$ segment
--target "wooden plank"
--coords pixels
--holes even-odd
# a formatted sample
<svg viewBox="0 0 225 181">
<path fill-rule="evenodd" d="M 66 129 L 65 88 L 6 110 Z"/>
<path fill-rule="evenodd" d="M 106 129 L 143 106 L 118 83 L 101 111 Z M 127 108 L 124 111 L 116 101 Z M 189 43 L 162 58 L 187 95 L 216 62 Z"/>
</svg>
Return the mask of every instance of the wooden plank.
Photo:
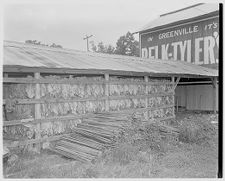
<svg viewBox="0 0 225 181">
<path fill-rule="evenodd" d="M 178 112 L 178 108 L 179 104 L 178 106 L 179 102 L 179 97 L 177 96 L 175 96 L 176 104 L 176 112 Z"/>
<path fill-rule="evenodd" d="M 148 81 L 148 76 L 145 76 L 144 79 L 146 83 L 145 88 L 145 95 L 147 95 L 148 95 L 148 83 L 147 85 Z M 148 97 L 146 96 L 145 99 L 145 106 L 147 109 L 148 105 Z M 146 115 L 145 117 L 146 121 L 149 117 L 149 112 L 147 111 L 145 115 Z"/>
<path fill-rule="evenodd" d="M 3 122 L 3 126 L 7 126 L 20 125 L 32 124 L 49 122 L 58 121 L 62 121 L 85 118 L 91 118 L 96 116 L 98 114 L 90 113 L 88 114 L 83 114 L 79 115 L 67 116 L 53 117 L 49 118 L 33 119 L 35 118 L 27 119 L 17 120 L 5 121 Z M 115 114 L 124 113 L 130 113 L 136 111 L 142 111 L 160 109 L 172 107 L 175 105 L 174 104 L 163 106 L 151 108 L 150 107 L 146 108 L 135 108 L 127 110 L 115 111 L 111 112 Z"/>
<path fill-rule="evenodd" d="M 176 80 L 176 83 L 175 81 L 173 88 L 173 90 L 174 92 L 180 80 L 180 78 L 179 76 Z"/>
<path fill-rule="evenodd" d="M 212 77 L 211 75 L 198 75 L 192 74 L 172 73 L 158 73 L 142 72 L 126 71 L 118 70 L 92 69 L 82 69 L 62 68 L 54 68 L 34 67 L 28 67 L 12 65 L 4 65 L 3 68 L 3 72 L 33 72 L 48 73 L 69 74 L 73 74 L 92 75 L 105 75 L 103 74 L 117 75 L 124 76 L 122 75 L 129 76 L 143 76 L 162 77 L 169 77 L 174 76 L 191 78 L 195 78 Z"/>
<path fill-rule="evenodd" d="M 60 155 L 62 155 L 68 158 L 72 158 L 81 162 L 86 162 L 91 161 L 84 158 L 81 158 L 79 155 L 75 154 L 71 154 L 60 149 L 61 148 L 55 149 L 57 148 L 51 148 L 51 152 L 52 151 Z"/>
<path fill-rule="evenodd" d="M 33 139 L 28 140 L 12 141 L 7 141 L 3 140 L 4 145 L 5 145 L 10 148 L 20 146 L 25 146 L 31 144 L 35 144 L 39 143 L 46 142 L 56 141 L 60 139 L 61 137 L 69 135 L 70 134 L 60 134 L 62 135 L 58 135 L 47 137 L 49 138 Z"/>
<path fill-rule="evenodd" d="M 101 80 L 97 81 L 93 80 L 83 80 L 69 79 L 65 79 L 45 78 L 40 79 L 30 78 L 9 78 L 5 77 L 4 79 L 3 77 L 3 83 L 12 83 L 31 84 L 38 84 L 36 83 L 45 84 L 104 84 L 106 83 L 114 85 L 115 84 L 123 84 L 142 85 L 166 85 L 164 84 L 169 85 L 173 83 L 169 82 L 147 82 L 123 80 L 116 80 L 111 81 Z"/>
<path fill-rule="evenodd" d="M 171 96 L 175 93 L 171 92 L 168 92 L 170 93 L 159 93 L 147 95 L 143 94 L 144 95 L 132 95 L 128 96 L 130 95 L 122 96 L 124 95 L 120 96 L 111 96 L 110 95 L 109 100 L 115 100 L 120 99 L 118 100 L 123 99 L 145 99 L 147 96 L 147 98 L 156 97 L 168 96 L 171 95 Z"/>
<path fill-rule="evenodd" d="M 41 119 L 41 109 L 40 104 L 35 104 L 35 119 Z M 35 138 L 37 139 L 41 139 L 41 123 L 37 123 L 36 127 L 36 131 Z M 36 84 L 35 87 L 35 99 L 40 99 L 40 84 Z M 36 73 L 34 73 L 35 80 L 36 79 L 40 79 L 40 73 L 38 72 Z M 42 145 L 40 144 L 36 144 L 38 152 L 40 153 Z"/>
<path fill-rule="evenodd" d="M 183 85 L 196 84 L 210 84 L 213 82 L 211 81 L 193 81 L 189 82 L 179 82 L 179 85 Z M 217 82 L 218 84 L 218 81 Z"/>
<path fill-rule="evenodd" d="M 98 156 L 96 155 L 100 154 L 100 151 L 86 146 L 78 144 L 75 144 L 69 141 L 65 140 L 61 140 L 56 144 L 59 145 L 63 146 L 64 145 L 72 148 L 71 151 L 73 151 L 74 150 L 80 152 L 85 155 L 89 154 L 93 156 Z"/>
<path fill-rule="evenodd" d="M 127 84 L 142 85 L 170 85 L 174 83 L 168 82 L 170 81 L 160 82 L 146 82 L 142 81 L 144 82 L 138 81 L 134 81 L 124 80 L 121 80 L 117 81 L 110 81 L 109 84 Z M 146 77 L 148 77 L 147 75 Z"/>
<path fill-rule="evenodd" d="M 104 144 L 100 144 L 99 142 L 95 141 L 91 140 L 93 139 L 88 139 L 85 137 L 80 136 L 82 135 L 76 134 L 77 135 L 73 136 L 75 134 L 67 136 L 62 137 L 63 140 L 67 140 L 72 142 L 75 143 L 82 145 L 83 145 L 94 148 L 99 149 L 99 150 L 103 148 Z"/>
<path fill-rule="evenodd" d="M 77 102 L 94 101 L 101 101 L 106 99 L 108 97 L 103 96 L 101 97 L 95 97 L 79 98 L 80 97 L 76 98 L 66 99 L 57 98 L 43 99 L 45 98 L 37 99 L 12 99 L 10 100 L 15 100 L 16 102 L 16 104 L 41 104 L 58 103 L 62 103 L 73 102 Z M 3 104 L 5 104 L 6 100 L 3 99 Z"/>
<path fill-rule="evenodd" d="M 104 79 L 103 81 L 87 80 L 65 79 L 46 78 L 39 79 L 31 78 L 4 78 L 3 81 L 3 83 L 14 83 L 31 84 L 38 84 L 36 83 L 45 84 L 103 84 L 105 83 Z"/>
<path fill-rule="evenodd" d="M 105 82 L 106 80 L 105 85 L 105 95 L 107 98 L 105 100 L 105 109 L 107 113 L 109 110 L 109 83 L 108 85 L 109 79 L 109 74 L 105 74 L 104 76 L 105 78 Z"/>
<path fill-rule="evenodd" d="M 216 100 L 218 96 L 218 94 L 217 89 L 218 91 L 217 86 L 218 86 L 217 83 L 217 78 L 213 78 L 212 82 L 213 88 L 213 111 L 215 115 L 217 111 L 217 107 L 216 103 L 217 101 Z"/>
<path fill-rule="evenodd" d="M 173 100 L 173 106 L 174 104 L 173 109 L 173 114 L 175 117 L 175 106 L 174 108 L 175 104 L 175 95 L 174 93 Z M 175 77 L 171 77 L 171 82 L 175 84 Z M 173 89 L 173 93 L 175 90 L 176 89 Z"/>
</svg>

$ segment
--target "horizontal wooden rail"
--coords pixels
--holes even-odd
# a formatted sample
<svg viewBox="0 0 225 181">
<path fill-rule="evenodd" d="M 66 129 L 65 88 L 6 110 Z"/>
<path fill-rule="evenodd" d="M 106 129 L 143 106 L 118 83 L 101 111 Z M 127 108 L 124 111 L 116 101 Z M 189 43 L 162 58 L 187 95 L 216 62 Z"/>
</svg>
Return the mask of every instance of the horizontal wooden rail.
<svg viewBox="0 0 225 181">
<path fill-rule="evenodd" d="M 63 134 L 59 135 L 51 136 L 50 137 L 38 139 L 33 139 L 27 140 L 17 141 L 5 142 L 5 144 L 3 139 L 3 144 L 10 148 L 21 146 L 25 146 L 31 144 L 38 143 L 49 142 L 58 140 L 62 137 L 67 135 L 69 134 Z M 175 117 L 173 116 L 169 116 L 171 117 L 156 118 L 156 121 L 161 121 L 169 119 L 174 119 Z"/>
<path fill-rule="evenodd" d="M 56 121 L 60 121 L 76 119 L 87 118 L 95 117 L 97 115 L 93 113 L 86 113 L 88 114 L 84 114 L 69 116 L 64 116 L 47 118 L 35 119 L 33 118 L 18 120 L 4 121 L 3 124 L 3 126 L 10 126 L 21 125 L 32 124 L 43 123 Z M 126 113 L 138 111 L 143 111 L 159 109 L 169 108 L 175 106 L 173 104 L 169 105 L 156 107 L 138 108 L 136 108 L 125 110 L 115 111 L 111 111 L 111 113 Z"/>
<path fill-rule="evenodd" d="M 10 99 L 12 101 L 16 103 L 14 104 L 39 104 L 54 103 L 58 103 L 75 102 L 93 101 L 102 101 L 107 99 L 108 97 L 110 101 L 111 100 L 126 99 L 136 99 L 156 97 L 160 97 L 174 95 L 174 92 L 166 92 L 162 93 L 151 94 L 145 95 L 146 94 L 138 95 L 127 95 L 111 96 L 107 97 L 107 96 L 96 97 L 78 98 L 65 99 L 57 98 L 51 99 L 53 98 L 47 99 Z M 3 99 L 3 104 L 7 103 L 6 102 L 6 99 Z"/>
<path fill-rule="evenodd" d="M 93 101 L 99 101 L 104 100 L 107 98 L 104 96 L 100 97 L 96 97 L 80 98 L 79 97 L 77 98 L 65 99 L 57 98 L 43 99 L 45 98 L 37 99 L 10 99 L 10 100 L 15 102 L 15 104 L 37 104 L 54 103 L 61 103 L 72 102 L 76 102 Z M 6 102 L 6 99 L 3 99 L 3 104 L 7 103 Z"/>
<path fill-rule="evenodd" d="M 9 148 L 11 148 L 19 146 L 25 146 L 31 144 L 40 143 L 54 141 L 58 140 L 62 137 L 67 135 L 69 134 L 63 134 L 59 135 L 51 136 L 50 137 L 38 139 L 23 140 L 19 141 L 11 141 L 9 142 L 5 141 L 5 144 L 3 139 L 3 144 Z"/>
<path fill-rule="evenodd" d="M 100 81 L 102 80 L 96 81 L 92 80 L 83 80 L 67 79 L 53 79 L 49 78 L 45 79 L 46 78 L 41 79 L 27 78 L 3 78 L 3 83 L 12 83 L 29 84 L 34 84 L 38 83 L 43 84 L 104 84 L 105 82 L 104 80 Z"/>
<path fill-rule="evenodd" d="M 124 80 L 116 81 L 111 80 L 113 81 L 109 81 L 109 84 L 123 84 L 127 85 L 128 84 L 133 85 L 131 84 L 136 85 L 157 85 L 155 86 L 160 85 L 173 85 L 173 82 L 144 82 L 144 80 L 139 82 L 140 81 L 128 81 Z"/>
<path fill-rule="evenodd" d="M 134 95 L 130 95 L 122 96 L 124 95 L 120 96 L 109 96 L 109 100 L 125 99 L 141 99 L 148 98 L 157 97 L 170 96 L 174 95 L 174 92 L 170 92 L 166 93 L 160 93 L 152 94 L 144 95 L 146 94 L 140 95 L 136 95 L 132 96 Z"/>
<path fill-rule="evenodd" d="M 99 80 L 98 81 L 94 80 L 85 80 L 67 79 L 56 79 L 46 78 L 41 79 L 27 78 L 12 78 L 4 77 L 3 79 L 3 83 L 7 83 L 28 84 L 34 84 L 38 83 L 43 84 L 105 84 L 106 82 L 110 84 L 123 84 L 144 85 L 171 85 L 174 83 L 170 82 L 144 82 L 144 80 L 139 82 L 140 81 L 130 81 L 120 80 L 116 81 L 112 80 L 111 81 Z"/>
</svg>

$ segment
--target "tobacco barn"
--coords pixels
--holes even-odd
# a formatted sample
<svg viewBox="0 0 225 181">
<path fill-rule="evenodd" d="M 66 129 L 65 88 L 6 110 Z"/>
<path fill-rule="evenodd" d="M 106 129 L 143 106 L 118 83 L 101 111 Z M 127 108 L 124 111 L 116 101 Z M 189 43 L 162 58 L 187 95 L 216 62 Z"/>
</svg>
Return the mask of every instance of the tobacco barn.
<svg viewBox="0 0 225 181">
<path fill-rule="evenodd" d="M 53 48 L 41 46 L 8 41 L 4 41 L 3 81 L 3 144 L 10 148 L 17 147 L 24 147 L 39 150 L 49 146 L 49 142 L 61 139 L 64 135 L 65 139 L 63 143 L 57 147 L 60 154 L 65 154 L 69 157 L 80 159 L 88 159 L 86 154 L 80 157 L 65 151 L 67 142 L 71 137 L 65 137 L 67 135 L 76 131 L 75 139 L 85 133 L 91 137 L 96 137 L 95 141 L 82 138 L 76 142 L 84 140 L 85 144 L 100 146 L 101 144 L 96 142 L 97 138 L 101 142 L 111 140 L 107 137 L 112 136 L 117 132 L 116 128 L 120 123 L 117 118 L 125 117 L 135 112 L 144 117 L 147 122 L 171 119 L 175 117 L 174 102 L 174 95 L 177 84 L 181 78 L 202 79 L 210 79 L 214 84 L 219 71 L 180 61 L 148 60 L 143 58 L 85 52 L 67 49 Z M 106 122 L 114 117 L 117 122 Z M 94 136 L 92 130 L 97 130 Z M 72 140 L 69 145 L 73 147 Z M 78 148 L 82 151 L 82 145 Z M 105 127 L 112 125 L 109 129 Z M 215 93 L 215 85 L 213 89 Z"/>
</svg>

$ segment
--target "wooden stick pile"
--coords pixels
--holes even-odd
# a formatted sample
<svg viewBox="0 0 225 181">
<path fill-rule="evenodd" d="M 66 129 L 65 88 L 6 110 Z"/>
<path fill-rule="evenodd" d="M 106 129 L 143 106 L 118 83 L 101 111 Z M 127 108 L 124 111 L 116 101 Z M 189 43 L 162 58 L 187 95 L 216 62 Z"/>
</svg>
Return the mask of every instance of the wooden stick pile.
<svg viewBox="0 0 225 181">
<path fill-rule="evenodd" d="M 113 114 L 98 114 L 93 118 L 84 119 L 81 123 L 79 123 L 72 133 L 68 135 L 63 137 L 52 146 L 52 151 L 69 158 L 75 159 L 79 161 L 84 162 L 91 161 L 101 155 L 102 151 L 106 148 L 111 146 L 112 148 L 114 142 L 114 138 L 127 126 L 128 120 L 125 114 L 121 116 Z"/>
</svg>

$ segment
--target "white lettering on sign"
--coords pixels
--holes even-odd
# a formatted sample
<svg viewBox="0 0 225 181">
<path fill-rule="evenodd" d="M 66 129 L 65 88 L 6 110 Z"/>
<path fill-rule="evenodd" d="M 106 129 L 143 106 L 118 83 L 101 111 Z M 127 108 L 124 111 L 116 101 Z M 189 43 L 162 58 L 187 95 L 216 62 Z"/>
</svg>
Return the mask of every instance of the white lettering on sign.
<svg viewBox="0 0 225 181">
<path fill-rule="evenodd" d="M 173 46 L 174 54 L 173 52 L 174 60 L 177 60 L 177 48 L 180 43 L 181 42 L 174 42 L 170 44 Z"/>
<path fill-rule="evenodd" d="M 179 29 L 174 31 L 167 32 L 165 33 L 159 34 L 159 39 L 169 38 L 183 35 L 190 34 L 198 32 L 198 26 L 194 26 L 192 27 Z"/>
<path fill-rule="evenodd" d="M 196 38 L 195 41 L 195 60 L 196 64 L 203 64 L 203 61 L 200 61 L 200 54 L 202 51 L 202 49 L 200 45 L 200 42 L 204 40 L 203 39 L 201 36 L 200 38 Z"/>
<path fill-rule="evenodd" d="M 200 18 L 196 21 L 189 21 L 183 24 L 178 22 L 176 24 L 172 25 L 167 24 L 162 30 L 161 28 L 155 29 L 149 29 L 148 31 L 140 32 L 140 41 L 141 51 L 145 52 L 141 56 L 146 58 L 157 59 L 171 59 L 183 61 L 196 64 L 213 64 L 219 62 L 219 54 L 218 56 L 219 48 L 219 20 L 218 16 L 213 16 L 204 20 Z M 141 49 L 144 48 L 144 50 Z"/>
<path fill-rule="evenodd" d="M 180 45 L 181 59 L 181 61 L 184 61 L 185 57 L 185 52 L 187 44 L 187 41 L 184 41 L 184 45 L 181 41 L 180 44 L 178 45 Z M 177 60 L 177 59 L 176 58 L 176 60 Z"/>
<path fill-rule="evenodd" d="M 164 44 L 160 47 L 162 47 L 162 59 L 168 59 L 168 50 L 169 44 L 164 45 L 166 44 Z"/>
<path fill-rule="evenodd" d="M 206 36 L 208 37 L 204 37 L 204 59 L 206 64 L 212 63 L 211 64 L 215 63 L 214 51 L 213 49 L 215 45 L 215 39 L 211 36 Z"/>
<path fill-rule="evenodd" d="M 218 23 L 216 22 L 212 22 L 212 23 L 205 25 L 204 29 L 207 30 L 208 28 L 208 30 L 217 28 L 218 27 Z"/>
<path fill-rule="evenodd" d="M 142 56 L 143 58 L 147 58 L 148 57 L 148 53 L 147 48 L 142 48 Z"/>
<path fill-rule="evenodd" d="M 165 59 L 166 60 L 172 58 L 176 60 L 186 61 L 191 63 L 191 56 L 192 50 L 191 48 L 192 44 L 192 40 L 188 39 L 190 40 L 187 40 L 175 42 L 164 44 L 157 46 L 153 46 L 148 48 L 142 48 L 142 57 L 144 58 L 157 59 L 159 58 L 159 51 L 161 54 L 161 59 Z M 215 54 L 214 49 L 215 47 L 219 47 L 219 36 L 218 32 L 214 32 L 212 36 L 200 37 L 195 39 L 194 42 L 194 62 L 197 64 L 209 64 L 218 63 L 218 59 L 215 59 Z M 197 29 L 193 28 L 193 31 L 197 31 Z M 178 51 L 179 53 L 179 58 L 178 55 Z M 160 52 L 159 50 L 160 47 Z M 172 53 L 171 51 L 172 48 Z"/>
<path fill-rule="evenodd" d="M 191 63 L 191 40 L 187 40 L 187 62 Z"/>
<path fill-rule="evenodd" d="M 155 56 L 155 47 L 149 47 L 149 57 L 150 59 L 154 59 L 155 58 L 154 54 Z M 154 49 L 154 53 L 153 55 L 153 51 Z"/>
</svg>

